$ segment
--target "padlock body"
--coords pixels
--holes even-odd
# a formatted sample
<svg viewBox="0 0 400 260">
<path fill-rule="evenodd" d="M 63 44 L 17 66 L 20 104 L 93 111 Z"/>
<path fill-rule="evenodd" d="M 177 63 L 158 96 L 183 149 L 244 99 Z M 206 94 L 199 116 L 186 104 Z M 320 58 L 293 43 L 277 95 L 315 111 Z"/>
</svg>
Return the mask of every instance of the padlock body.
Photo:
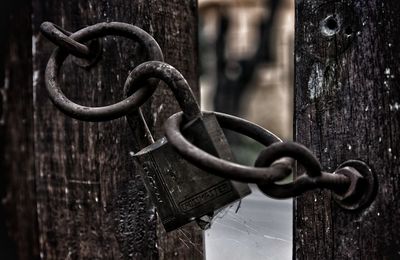
<svg viewBox="0 0 400 260">
<path fill-rule="evenodd" d="M 134 155 L 137 161 L 141 166 L 143 170 L 142 174 L 145 185 L 151 198 L 157 209 L 158 214 L 163 224 L 166 231 L 171 231 L 207 214 L 211 214 L 216 210 L 221 208 L 249 194 L 250 190 L 247 184 L 231 181 L 206 172 L 191 164 L 181 157 L 168 142 L 164 137 Z M 213 155 L 228 160 L 233 161 L 233 155 L 224 135 L 214 115 L 208 114 L 200 118 L 186 124 L 183 130 L 185 137 L 195 145 Z"/>
</svg>

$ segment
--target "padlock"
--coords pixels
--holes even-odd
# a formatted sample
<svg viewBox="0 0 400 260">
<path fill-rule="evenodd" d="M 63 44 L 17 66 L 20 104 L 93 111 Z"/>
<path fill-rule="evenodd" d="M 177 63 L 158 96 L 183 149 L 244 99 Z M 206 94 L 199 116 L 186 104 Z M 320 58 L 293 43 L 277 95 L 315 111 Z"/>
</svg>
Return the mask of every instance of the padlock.
<svg viewBox="0 0 400 260">
<path fill-rule="evenodd" d="M 152 200 L 156 207 L 159 216 L 166 231 L 172 231 L 192 221 L 196 220 L 204 228 L 207 220 L 217 210 L 251 193 L 247 184 L 225 179 L 204 171 L 193 165 L 181 157 L 169 143 L 166 138 L 163 137 L 136 153 L 134 157 L 143 170 L 142 174 L 144 183 Z M 190 88 L 180 73 L 174 67 L 158 62 L 152 62 L 154 68 L 148 70 L 152 73 L 166 71 L 154 69 L 160 66 L 167 66 L 172 74 L 164 75 L 151 75 L 165 81 L 173 91 L 184 113 L 189 121 L 183 126 L 183 133 L 190 141 L 202 149 L 218 157 L 232 161 L 234 157 L 222 130 L 213 114 L 207 114 L 203 116 Z M 134 118 L 142 121 L 144 129 L 148 129 L 143 117 L 137 114 Z M 135 85 L 135 84 L 131 82 L 125 85 Z M 148 130 L 146 136 L 151 136 Z"/>
</svg>

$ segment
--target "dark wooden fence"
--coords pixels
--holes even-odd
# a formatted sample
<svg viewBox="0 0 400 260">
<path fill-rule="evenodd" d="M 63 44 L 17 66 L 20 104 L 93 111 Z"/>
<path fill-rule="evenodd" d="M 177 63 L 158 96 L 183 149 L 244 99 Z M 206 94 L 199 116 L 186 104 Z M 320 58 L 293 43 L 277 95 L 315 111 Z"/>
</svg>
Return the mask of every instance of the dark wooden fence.
<svg viewBox="0 0 400 260">
<path fill-rule="evenodd" d="M 330 194 L 326 192 L 314 192 L 295 200 L 294 240 L 294 251 L 296 259 L 400 259 L 400 237 L 399 233 L 400 219 L 399 179 L 400 165 L 400 42 L 400 2 L 395 0 L 383 1 L 372 0 L 328 1 L 296 1 L 296 51 L 295 130 L 296 140 L 313 149 L 326 170 L 332 170 L 347 159 L 359 159 L 368 163 L 378 176 L 379 186 L 377 197 L 373 204 L 365 210 L 354 212 L 345 212 L 334 203 Z"/>
<path fill-rule="evenodd" d="M 121 21 L 137 25 L 154 35 L 164 52 L 166 60 L 182 72 L 198 95 L 197 74 L 197 10 L 196 1 L 139 0 L 135 1 L 63 1 L 17 0 L 1 4 L 0 79 L 0 240 L 0 259 L 74 259 L 78 258 L 93 259 L 135 258 L 140 259 L 202 259 L 202 240 L 200 232 L 191 226 L 182 231 L 166 235 L 159 226 L 128 152 L 138 150 L 125 119 L 102 123 L 83 123 L 69 118 L 57 111 L 50 102 L 44 89 L 43 72 L 53 46 L 39 34 L 39 24 L 47 19 L 72 31 L 101 21 Z M 398 259 L 400 244 L 399 228 L 400 224 L 399 176 L 400 168 L 400 86 L 398 82 L 400 78 L 400 3 L 394 0 L 386 1 L 371 0 L 335 1 L 296 1 L 296 70 L 295 139 L 313 149 L 326 170 L 332 170 L 346 159 L 359 159 L 368 163 L 376 173 L 379 181 L 378 197 L 368 209 L 355 212 L 345 212 L 334 203 L 329 192 L 312 192 L 295 200 L 294 241 L 295 259 Z M 127 41 L 110 38 L 104 42 L 105 52 L 100 63 L 88 72 L 67 61 L 63 69 L 65 92 L 76 102 L 93 105 L 108 104 L 123 98 L 122 86 L 129 71 L 143 59 L 137 46 Z M 178 108 L 169 92 L 164 89 L 159 91 L 144 109 L 151 127 L 159 137 L 161 122 Z"/>
<path fill-rule="evenodd" d="M 126 0 L 110 1 L 65 1 L 18 0 L 1 4 L 1 49 L 0 76 L 1 104 L 0 140 L 1 157 L 0 168 L 1 188 L 0 227 L 2 259 L 35 259 L 41 257 L 48 259 L 111 259 L 125 258 L 142 259 L 202 259 L 202 233 L 192 226 L 168 235 L 158 228 L 157 217 L 144 189 L 129 153 L 139 149 L 124 118 L 104 123 L 84 123 L 69 118 L 56 110 L 48 98 L 44 85 L 44 70 L 50 54 L 55 47 L 39 33 L 39 26 L 44 21 L 51 21 L 73 32 L 87 25 L 107 21 L 117 21 L 135 24 L 153 35 L 163 50 L 166 62 L 178 68 L 186 78 L 199 98 L 197 67 L 197 4 L 195 0 L 185 1 Z M 145 58 L 137 44 L 120 38 L 110 37 L 103 41 L 104 53 L 99 64 L 87 71 L 76 66 L 70 61 L 63 65 L 63 90 L 76 102 L 88 105 L 110 104 L 123 98 L 123 84 L 129 72 Z M 178 110 L 177 104 L 169 91 L 163 88 L 144 107 L 148 122 L 156 137 L 160 136 L 162 122 L 172 113 Z"/>
</svg>

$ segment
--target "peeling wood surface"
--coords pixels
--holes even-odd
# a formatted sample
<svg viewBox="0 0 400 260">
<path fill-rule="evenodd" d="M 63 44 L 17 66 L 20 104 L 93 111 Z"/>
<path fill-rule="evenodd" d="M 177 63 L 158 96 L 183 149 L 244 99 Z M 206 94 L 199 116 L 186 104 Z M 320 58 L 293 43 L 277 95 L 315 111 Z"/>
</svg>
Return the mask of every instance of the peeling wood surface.
<svg viewBox="0 0 400 260">
<path fill-rule="evenodd" d="M 349 159 L 358 159 L 367 162 L 378 176 L 379 186 L 377 198 L 371 206 L 364 210 L 356 212 L 346 212 L 337 206 L 328 192 L 313 192 L 295 199 L 294 242 L 295 259 L 400 259 L 400 237 L 399 233 L 400 217 L 399 183 L 400 161 L 400 45 L 399 41 L 400 29 L 400 2 L 395 0 L 385 1 L 372 0 L 334 1 L 296 1 L 296 79 L 295 130 L 296 140 L 311 148 L 320 160 L 325 170 L 333 171 L 339 164 Z M 332 15 L 337 23 L 326 21 Z"/>
<path fill-rule="evenodd" d="M 47 259 L 201 259 L 202 245 L 201 232 L 191 225 L 177 233 L 167 235 L 158 227 L 155 212 L 129 154 L 139 149 L 132 137 L 141 133 L 132 134 L 124 118 L 105 123 L 84 123 L 69 118 L 57 110 L 48 99 L 44 85 L 44 71 L 47 61 L 54 46 L 39 34 L 39 25 L 47 19 L 71 31 L 75 31 L 87 25 L 107 21 L 127 22 L 138 26 L 152 34 L 161 46 L 167 62 L 178 68 L 187 79 L 198 96 L 197 73 L 197 1 L 147 1 L 142 0 L 132 1 L 121 0 L 115 1 L 48 1 L 32 0 L 32 32 L 24 43 L 32 49 L 32 66 L 21 72 L 21 78 L 28 79 L 27 84 L 14 94 L 24 94 L 26 90 L 27 108 L 20 104 L 20 109 L 25 109 L 33 128 L 28 128 L 29 133 L 33 133 L 32 150 L 27 157 L 34 166 L 36 183 L 38 235 L 40 256 Z M 74 65 L 69 58 L 64 64 L 62 86 L 67 96 L 77 103 L 96 106 L 113 103 L 124 98 L 122 88 L 129 71 L 145 60 L 139 45 L 120 38 L 108 37 L 103 40 L 104 54 L 99 64 L 87 71 Z M 146 106 L 145 110 L 150 127 L 156 130 L 156 136 L 160 135 L 161 125 L 165 118 L 179 109 L 168 89 L 164 88 L 157 91 L 154 97 Z M 19 259 L 32 259 L 22 255 Z M 36 218 L 28 220 L 34 223 Z M 29 106 L 32 99 L 34 105 Z"/>
</svg>

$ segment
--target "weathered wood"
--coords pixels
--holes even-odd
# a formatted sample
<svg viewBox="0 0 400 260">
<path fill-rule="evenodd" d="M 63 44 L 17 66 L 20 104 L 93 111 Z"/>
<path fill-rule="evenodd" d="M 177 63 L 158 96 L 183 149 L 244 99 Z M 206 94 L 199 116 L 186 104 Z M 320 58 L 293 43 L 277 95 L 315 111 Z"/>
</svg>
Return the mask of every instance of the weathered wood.
<svg viewBox="0 0 400 260">
<path fill-rule="evenodd" d="M 168 236 L 157 227 L 156 216 L 129 153 L 139 149 L 124 118 L 105 123 L 84 123 L 71 119 L 57 111 L 48 98 L 44 86 L 44 70 L 51 51 L 55 47 L 39 34 L 40 23 L 46 20 L 52 21 L 70 31 L 74 31 L 87 25 L 105 21 L 120 21 L 137 25 L 152 34 L 161 46 L 166 61 L 179 69 L 198 95 L 197 74 L 197 6 L 196 1 L 147 1 L 129 1 L 125 0 L 111 1 L 47 1 L 33 0 L 33 87 L 35 142 L 35 160 L 40 250 L 40 254 L 46 259 L 115 259 L 122 258 L 145 259 L 189 259 L 200 259 L 202 247 L 201 232 L 191 226 Z M 67 96 L 79 104 L 93 105 L 110 104 L 123 98 L 122 86 L 130 70 L 143 61 L 145 57 L 139 47 L 130 41 L 108 36 L 103 42 L 104 53 L 99 64 L 87 71 L 68 61 L 63 66 L 63 88 Z M 145 109 L 150 127 L 157 130 L 156 137 L 160 136 L 160 128 L 165 118 L 178 109 L 169 91 L 163 89 L 158 91 Z"/>
<path fill-rule="evenodd" d="M 0 197 L 1 201 L 0 208 L 0 259 L 39 259 L 39 250 L 37 234 L 35 188 L 33 145 L 33 125 L 32 84 L 31 37 L 30 0 L 18 0 L 9 2 L 2 2 L 0 9 L 0 32 L 1 36 L 0 47 Z"/>
<path fill-rule="evenodd" d="M 335 204 L 329 192 L 314 192 L 295 199 L 294 242 L 294 251 L 296 259 L 400 259 L 400 236 L 399 232 L 400 221 L 399 178 L 400 164 L 400 86 L 398 82 L 400 76 L 400 45 L 399 41 L 400 29 L 400 2 L 395 0 L 383 1 L 374 0 L 320 1 L 296 1 L 296 84 L 295 124 L 296 140 L 311 148 L 320 160 L 325 170 L 333 171 L 339 164 L 349 159 L 359 159 L 369 164 L 378 176 L 379 188 L 376 200 L 367 209 L 355 212 L 346 212 Z M 334 19 L 324 22 L 330 15 Z"/>
</svg>

